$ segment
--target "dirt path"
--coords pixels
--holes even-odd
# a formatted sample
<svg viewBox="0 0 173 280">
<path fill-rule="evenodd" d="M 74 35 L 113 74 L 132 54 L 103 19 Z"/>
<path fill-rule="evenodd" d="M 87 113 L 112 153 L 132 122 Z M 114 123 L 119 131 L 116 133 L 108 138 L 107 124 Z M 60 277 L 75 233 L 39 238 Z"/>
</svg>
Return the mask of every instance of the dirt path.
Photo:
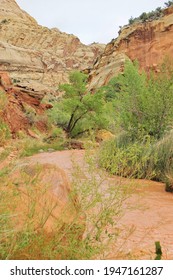
<svg viewBox="0 0 173 280">
<path fill-rule="evenodd" d="M 135 184 L 136 188 L 136 192 L 128 199 L 128 204 L 132 206 L 137 206 L 132 209 L 125 210 L 124 216 L 121 219 L 118 226 L 122 229 L 124 229 L 114 247 L 108 257 L 110 259 L 119 258 L 135 259 L 153 259 L 155 248 L 154 242 L 160 241 L 165 259 L 173 259 L 173 194 L 165 192 L 164 188 L 164 184 L 145 180 L 125 180 L 126 183 Z M 68 150 L 66 151 L 61 151 L 50 153 L 42 153 L 29 158 L 28 161 L 43 163 L 51 163 L 56 165 L 65 170 L 65 171 L 71 179 L 73 169 L 74 161 L 81 167 L 85 166 L 84 158 L 85 152 L 81 150 Z M 119 178 L 114 175 L 107 179 L 115 183 L 115 189 Z"/>
</svg>

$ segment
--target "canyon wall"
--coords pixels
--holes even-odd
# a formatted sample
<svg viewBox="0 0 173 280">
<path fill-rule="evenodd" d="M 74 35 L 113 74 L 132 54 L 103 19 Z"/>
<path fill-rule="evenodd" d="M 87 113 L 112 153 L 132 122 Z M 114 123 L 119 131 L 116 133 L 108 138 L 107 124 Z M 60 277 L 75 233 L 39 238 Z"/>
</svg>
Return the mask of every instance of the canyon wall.
<svg viewBox="0 0 173 280">
<path fill-rule="evenodd" d="M 47 92 L 51 88 L 56 87 L 59 83 L 67 82 L 69 71 L 76 69 L 81 70 L 86 68 L 90 68 L 98 55 L 103 51 L 104 45 L 92 44 L 88 46 L 82 44 L 78 38 L 60 31 L 56 28 L 51 29 L 38 25 L 35 20 L 18 6 L 15 0 L 0 0 L 0 72 L 5 71 L 9 73 L 14 82 L 18 84 L 20 83 L 24 86 L 38 90 Z"/>
<path fill-rule="evenodd" d="M 97 60 L 90 74 L 90 88 L 96 88 L 106 84 L 109 80 L 123 69 L 123 66 L 126 59 L 131 59 L 132 61 L 136 59 L 138 60 L 141 67 L 147 71 L 152 68 L 157 71 L 159 71 L 159 64 L 163 61 L 165 56 L 170 56 L 168 57 L 173 58 L 173 7 L 168 8 L 163 11 L 164 15 L 158 19 L 150 21 L 135 23 L 131 25 L 124 26 L 121 31 L 118 38 L 112 40 L 106 47 L 103 53 Z"/>
</svg>

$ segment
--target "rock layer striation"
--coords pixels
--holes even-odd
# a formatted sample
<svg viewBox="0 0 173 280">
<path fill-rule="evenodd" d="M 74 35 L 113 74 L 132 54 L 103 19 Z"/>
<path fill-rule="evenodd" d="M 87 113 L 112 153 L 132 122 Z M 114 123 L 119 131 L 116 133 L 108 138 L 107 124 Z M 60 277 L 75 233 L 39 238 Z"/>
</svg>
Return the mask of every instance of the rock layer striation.
<svg viewBox="0 0 173 280">
<path fill-rule="evenodd" d="M 15 82 L 30 82 L 30 86 L 39 89 L 44 87 L 47 91 L 49 87 L 53 87 L 63 82 L 67 82 L 68 78 L 68 73 L 73 69 L 81 70 L 86 68 L 90 68 L 98 55 L 103 51 L 104 45 L 92 44 L 88 46 L 82 44 L 78 38 L 73 35 L 70 35 L 60 31 L 56 28 L 51 29 L 38 25 L 35 20 L 18 6 L 15 0 L 0 0 L 0 71 L 8 71 Z"/>
</svg>

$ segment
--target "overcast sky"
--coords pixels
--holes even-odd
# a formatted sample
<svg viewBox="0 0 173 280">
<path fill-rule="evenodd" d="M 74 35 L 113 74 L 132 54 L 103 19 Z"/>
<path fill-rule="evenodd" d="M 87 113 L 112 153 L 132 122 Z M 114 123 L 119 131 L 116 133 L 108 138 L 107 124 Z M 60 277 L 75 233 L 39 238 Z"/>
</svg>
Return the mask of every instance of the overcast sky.
<svg viewBox="0 0 173 280">
<path fill-rule="evenodd" d="M 128 23 L 128 19 L 132 16 L 134 17 L 138 16 L 145 11 L 150 11 L 158 7 L 163 7 L 165 2 L 169 2 L 166 0 L 16 0 L 20 7 L 26 11 L 37 20 L 38 23 L 49 28 L 56 27 L 60 29 L 61 31 L 78 36 L 81 41 L 86 44 L 89 44 L 93 42 L 108 43 L 112 39 L 117 37 L 119 28 L 121 26 Z"/>
</svg>

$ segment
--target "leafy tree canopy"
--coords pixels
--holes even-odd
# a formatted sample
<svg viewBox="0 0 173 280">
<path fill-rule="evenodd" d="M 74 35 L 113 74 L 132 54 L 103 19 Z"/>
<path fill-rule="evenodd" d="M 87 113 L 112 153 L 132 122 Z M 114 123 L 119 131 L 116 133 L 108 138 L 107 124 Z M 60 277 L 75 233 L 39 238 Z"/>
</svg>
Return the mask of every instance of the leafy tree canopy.
<svg viewBox="0 0 173 280">
<path fill-rule="evenodd" d="M 54 108 L 50 112 L 52 119 L 55 119 L 56 124 L 61 125 L 70 137 L 76 137 L 92 130 L 96 130 L 100 128 L 104 128 L 107 124 L 107 118 L 105 110 L 106 103 L 105 102 L 103 93 L 100 92 L 93 94 L 87 90 L 87 75 L 84 74 L 77 71 L 71 73 L 69 77 L 70 83 L 68 84 L 62 84 L 58 89 L 63 92 L 62 99 L 56 104 L 54 104 Z"/>
</svg>

